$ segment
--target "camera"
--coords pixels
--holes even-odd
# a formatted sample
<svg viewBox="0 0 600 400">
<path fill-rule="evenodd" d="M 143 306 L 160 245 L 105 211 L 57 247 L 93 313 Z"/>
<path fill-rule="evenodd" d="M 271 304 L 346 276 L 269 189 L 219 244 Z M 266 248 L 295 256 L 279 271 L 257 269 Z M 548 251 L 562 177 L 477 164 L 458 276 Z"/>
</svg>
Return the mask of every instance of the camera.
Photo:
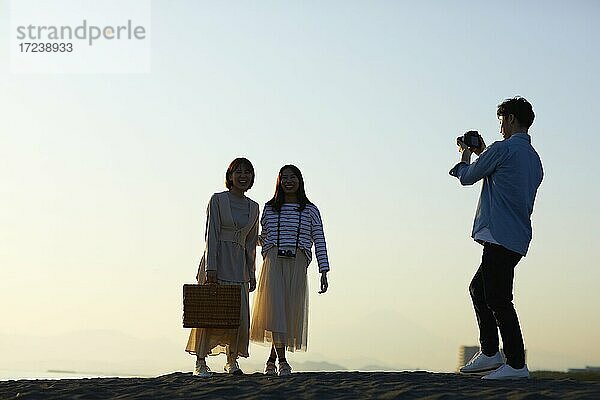
<svg viewBox="0 0 600 400">
<path fill-rule="evenodd" d="M 468 147 L 477 149 L 481 147 L 481 140 L 478 132 L 476 131 L 468 131 L 462 136 L 457 138 L 457 141 L 459 141 L 463 143 Z"/>
<path fill-rule="evenodd" d="M 278 251 L 277 256 L 283 258 L 295 258 L 296 256 L 296 251 L 291 249 L 278 249 Z"/>
</svg>

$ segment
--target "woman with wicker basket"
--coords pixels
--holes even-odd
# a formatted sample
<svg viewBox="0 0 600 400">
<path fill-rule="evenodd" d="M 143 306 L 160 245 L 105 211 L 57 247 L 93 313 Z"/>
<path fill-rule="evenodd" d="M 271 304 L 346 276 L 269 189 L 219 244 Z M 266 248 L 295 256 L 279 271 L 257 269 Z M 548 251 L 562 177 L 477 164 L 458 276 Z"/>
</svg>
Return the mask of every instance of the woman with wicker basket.
<svg viewBox="0 0 600 400">
<path fill-rule="evenodd" d="M 254 169 L 250 161 L 245 158 L 236 158 L 229 166 L 225 174 L 227 191 L 216 193 L 211 197 L 208 207 L 205 237 L 206 243 L 205 251 L 200 263 L 197 279 L 200 284 L 211 283 L 238 285 L 242 288 L 240 319 L 239 329 L 192 328 L 186 348 L 187 352 L 197 357 L 194 375 L 202 377 L 210 376 L 211 372 L 206 363 L 206 355 L 227 354 L 227 362 L 224 368 L 227 373 L 238 375 L 242 373 L 237 361 L 238 357 L 248 357 L 249 333 L 249 293 L 256 289 L 255 258 L 258 235 L 258 224 L 259 208 L 257 203 L 245 196 L 245 192 L 253 186 L 255 176 Z"/>
<path fill-rule="evenodd" d="M 259 240 L 262 246 L 263 263 L 257 291 L 254 299 L 250 338 L 254 342 L 271 346 L 271 353 L 266 363 L 265 374 L 285 376 L 291 374 L 291 368 L 286 359 L 285 351 L 307 351 L 308 303 L 307 269 L 312 257 L 311 249 L 314 242 L 321 280 L 319 293 L 325 293 L 328 287 L 327 274 L 329 268 L 326 245 L 321 217 L 318 208 L 308 200 L 305 192 L 304 183 L 300 170 L 295 165 L 285 165 L 279 172 L 274 196 L 265 206 L 261 219 L 262 230 Z M 274 362 L 279 359 L 279 371 Z"/>
</svg>

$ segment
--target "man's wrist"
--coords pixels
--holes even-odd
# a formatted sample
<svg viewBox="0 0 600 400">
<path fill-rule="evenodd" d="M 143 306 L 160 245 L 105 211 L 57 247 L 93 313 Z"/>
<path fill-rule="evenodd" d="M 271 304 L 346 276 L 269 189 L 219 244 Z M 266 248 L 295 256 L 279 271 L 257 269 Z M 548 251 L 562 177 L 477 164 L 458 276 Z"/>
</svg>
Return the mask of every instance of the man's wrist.
<svg viewBox="0 0 600 400">
<path fill-rule="evenodd" d="M 466 149 L 462 152 L 461 159 L 461 161 L 467 163 L 465 164 L 470 164 L 472 153 L 470 150 Z"/>
</svg>

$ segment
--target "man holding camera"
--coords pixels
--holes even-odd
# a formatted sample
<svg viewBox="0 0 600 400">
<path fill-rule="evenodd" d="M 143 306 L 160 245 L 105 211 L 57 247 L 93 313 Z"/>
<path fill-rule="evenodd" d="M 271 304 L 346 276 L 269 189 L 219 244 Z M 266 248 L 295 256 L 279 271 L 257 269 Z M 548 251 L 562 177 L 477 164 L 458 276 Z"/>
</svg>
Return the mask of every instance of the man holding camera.
<svg viewBox="0 0 600 400">
<path fill-rule="evenodd" d="M 503 140 L 495 142 L 487 148 L 481 136 L 474 130 L 457 139 L 462 160 L 450 170 L 450 175 L 457 177 L 462 185 L 467 186 L 483 179 L 483 183 L 471 236 L 484 247 L 481 264 L 470 284 L 469 289 L 478 323 L 480 338 L 480 350 L 460 371 L 464 373 L 479 373 L 492 371 L 482 379 L 508 379 L 529 378 L 529 372 L 525 362 L 524 344 L 517 315 L 513 303 L 513 289 L 514 269 L 522 257 L 526 255 L 532 237 L 531 218 L 535 197 L 543 177 L 543 171 L 540 157 L 532 146 L 528 131 L 535 117 L 531 104 L 522 97 L 515 97 L 504 101 L 496 108 Z M 503 341 L 506 364 L 499 350 L 498 328 Z M 471 163 L 472 152 L 479 157 Z"/>
</svg>

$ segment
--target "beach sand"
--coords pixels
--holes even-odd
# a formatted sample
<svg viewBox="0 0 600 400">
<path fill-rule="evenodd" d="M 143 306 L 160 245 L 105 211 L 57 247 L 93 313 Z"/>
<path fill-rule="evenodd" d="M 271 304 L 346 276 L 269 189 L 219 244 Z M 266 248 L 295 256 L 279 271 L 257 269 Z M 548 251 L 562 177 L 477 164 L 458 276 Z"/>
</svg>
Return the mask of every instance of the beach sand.
<svg viewBox="0 0 600 400">
<path fill-rule="evenodd" d="M 454 374 L 419 372 L 329 372 L 295 373 L 289 377 L 268 377 L 258 373 L 239 376 L 216 374 L 209 378 L 197 378 L 188 373 L 177 372 L 154 378 L 108 378 L 41 380 L 21 380 L 0 382 L 0 399 L 238 399 L 362 399 L 367 398 L 392 399 L 600 399 L 600 381 L 580 381 L 569 379 L 532 378 L 528 380 L 495 382 L 483 381 L 477 377 Z"/>
</svg>

